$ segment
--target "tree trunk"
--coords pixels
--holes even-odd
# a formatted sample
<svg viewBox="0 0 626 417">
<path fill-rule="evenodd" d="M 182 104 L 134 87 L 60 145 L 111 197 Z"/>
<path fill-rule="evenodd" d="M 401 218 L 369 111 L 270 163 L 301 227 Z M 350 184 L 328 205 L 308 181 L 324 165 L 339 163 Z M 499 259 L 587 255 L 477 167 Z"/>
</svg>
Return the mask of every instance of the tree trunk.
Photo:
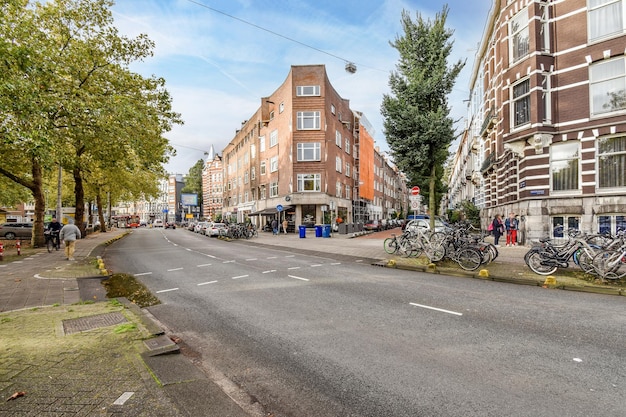
<svg viewBox="0 0 626 417">
<path fill-rule="evenodd" d="M 84 206 L 84 190 L 81 172 L 80 168 L 76 167 L 73 170 L 73 174 L 75 185 L 74 189 L 75 193 L 75 223 L 79 228 L 83 237 L 85 237 Z"/>
<path fill-rule="evenodd" d="M 437 167 L 435 163 L 431 166 L 431 170 L 429 180 L 429 203 L 430 229 L 433 233 L 435 230 L 435 226 L 436 204 L 436 182 L 437 178 L 436 171 Z"/>
<path fill-rule="evenodd" d="M 34 214 L 35 216 L 33 227 L 33 234 L 31 240 L 32 247 L 40 247 L 44 246 L 44 223 L 45 201 L 45 197 L 43 189 L 43 171 L 41 166 L 37 160 L 33 158 L 32 173 L 33 178 L 31 190 L 35 204 Z"/>
<path fill-rule="evenodd" d="M 96 195 L 96 204 L 98 213 L 98 217 L 100 224 L 100 232 L 104 233 L 105 232 L 107 231 L 102 204 L 102 200 L 100 192 L 100 189 L 98 189 Z"/>
</svg>

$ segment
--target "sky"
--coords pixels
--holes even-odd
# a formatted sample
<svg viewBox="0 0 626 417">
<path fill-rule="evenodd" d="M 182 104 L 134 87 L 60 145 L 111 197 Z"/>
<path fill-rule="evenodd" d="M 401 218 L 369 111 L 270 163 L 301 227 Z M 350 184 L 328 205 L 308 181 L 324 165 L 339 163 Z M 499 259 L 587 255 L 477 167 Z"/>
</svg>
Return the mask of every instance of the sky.
<svg viewBox="0 0 626 417">
<path fill-rule="evenodd" d="M 164 78 L 173 100 L 173 110 L 181 114 L 185 125 L 175 127 L 165 134 L 177 153 L 164 168 L 170 173 L 187 174 L 190 168 L 212 148 L 219 154 L 233 138 L 236 130 L 260 107 L 261 98 L 271 95 L 286 79 L 292 65 L 325 65 L 331 83 L 343 99 L 349 100 L 352 109 L 362 112 L 373 127 L 375 143 L 383 151 L 388 151 L 380 108 L 384 94 L 389 94 L 388 80 L 398 61 L 398 51 L 389 44 L 404 34 L 401 24 L 402 10 L 408 11 L 415 22 L 418 12 L 424 19 L 432 19 L 448 4 L 449 10 L 446 26 L 455 32 L 452 38 L 454 46 L 448 63 L 466 59 L 466 64 L 449 99 L 452 119 L 458 120 L 457 129 L 460 133 L 467 110 L 466 100 L 469 96 L 469 84 L 476 54 L 493 0 L 346 0 L 340 1 L 318 0 L 117 0 L 111 11 L 120 34 L 131 37 L 144 33 L 155 43 L 154 56 L 130 66 L 131 70 L 145 76 L 153 75 Z M 353 74 L 345 71 L 346 62 L 356 63 L 357 71 Z"/>
</svg>

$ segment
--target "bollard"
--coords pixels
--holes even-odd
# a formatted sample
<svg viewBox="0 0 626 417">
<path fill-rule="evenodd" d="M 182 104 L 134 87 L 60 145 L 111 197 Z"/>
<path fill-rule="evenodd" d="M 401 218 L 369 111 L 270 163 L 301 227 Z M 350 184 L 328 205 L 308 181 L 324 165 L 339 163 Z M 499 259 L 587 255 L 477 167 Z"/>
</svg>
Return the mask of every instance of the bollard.
<svg viewBox="0 0 626 417">
<path fill-rule="evenodd" d="M 21 254 L 21 241 L 19 239 L 16 241 L 17 255 L 20 256 Z"/>
<path fill-rule="evenodd" d="M 4 246 L 2 242 L 0 242 L 0 261 L 3 261 L 4 253 Z"/>
</svg>

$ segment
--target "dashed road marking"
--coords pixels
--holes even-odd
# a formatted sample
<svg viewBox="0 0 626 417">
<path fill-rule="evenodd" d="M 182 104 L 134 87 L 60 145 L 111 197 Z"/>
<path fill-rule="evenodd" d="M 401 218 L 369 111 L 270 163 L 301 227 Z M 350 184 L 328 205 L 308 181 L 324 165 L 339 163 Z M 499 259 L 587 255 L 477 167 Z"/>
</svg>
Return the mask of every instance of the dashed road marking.
<svg viewBox="0 0 626 417">
<path fill-rule="evenodd" d="M 242 275 L 238 276 L 232 277 L 233 280 L 238 279 L 249 277 L 249 275 Z"/>
<path fill-rule="evenodd" d="M 319 267 L 324 265 L 321 264 L 314 264 L 310 265 L 310 267 Z"/>
<path fill-rule="evenodd" d="M 180 267 L 178 268 L 176 268 L 168 269 L 167 272 L 170 272 L 182 270 L 185 268 Z"/>
<path fill-rule="evenodd" d="M 267 270 L 265 271 L 261 272 L 264 274 L 275 272 L 277 271 L 275 270 Z"/>
<path fill-rule="evenodd" d="M 305 278 L 292 275 L 288 275 L 288 277 L 295 279 L 301 280 L 304 281 L 308 281 L 310 280 Z"/>
<path fill-rule="evenodd" d="M 202 286 L 210 284 L 216 283 L 219 281 L 215 280 L 213 281 L 206 282 L 200 283 L 198 283 L 197 286 Z"/>
<path fill-rule="evenodd" d="M 299 269 L 302 267 L 289 267 L 288 270 L 294 270 Z"/>
<path fill-rule="evenodd" d="M 210 264 L 200 264 L 196 266 L 200 268 L 201 267 L 211 266 L 213 264 L 208 263 Z"/>
<path fill-rule="evenodd" d="M 272 256 L 270 257 L 265 258 L 267 259 L 275 259 L 278 257 L 276 256 Z"/>
<path fill-rule="evenodd" d="M 430 306 L 418 304 L 416 303 L 408 303 L 411 305 L 422 308 L 433 310 L 450 314 L 461 316 L 464 315 L 461 313 L 452 311 L 438 308 Z"/>
<path fill-rule="evenodd" d="M 341 265 L 341 263 L 340 262 L 336 262 L 334 263 L 330 263 L 330 265 Z"/>
<path fill-rule="evenodd" d="M 180 289 L 178 288 L 173 288 L 164 290 L 156 291 L 156 293 L 163 293 L 167 292 L 176 291 Z"/>
<path fill-rule="evenodd" d="M 236 261 L 234 260 L 230 260 L 226 261 L 221 262 L 225 264 L 228 263 L 233 263 Z"/>
<path fill-rule="evenodd" d="M 256 258 L 250 258 L 246 259 L 246 261 L 255 261 L 258 259 Z"/>
<path fill-rule="evenodd" d="M 143 272 L 145 273 L 140 273 L 134 274 L 135 277 L 139 276 L 150 275 L 153 273 L 151 272 Z"/>
</svg>

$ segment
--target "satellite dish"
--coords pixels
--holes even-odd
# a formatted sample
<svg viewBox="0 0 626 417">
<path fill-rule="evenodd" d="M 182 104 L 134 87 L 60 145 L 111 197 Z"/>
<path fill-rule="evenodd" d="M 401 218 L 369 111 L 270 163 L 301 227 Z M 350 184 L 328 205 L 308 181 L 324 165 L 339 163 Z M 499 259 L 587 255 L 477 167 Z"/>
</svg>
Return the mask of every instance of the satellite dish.
<svg viewBox="0 0 626 417">
<path fill-rule="evenodd" d="M 291 202 L 291 197 L 289 196 L 285 196 L 285 201 L 289 202 L 290 200 Z"/>
</svg>

